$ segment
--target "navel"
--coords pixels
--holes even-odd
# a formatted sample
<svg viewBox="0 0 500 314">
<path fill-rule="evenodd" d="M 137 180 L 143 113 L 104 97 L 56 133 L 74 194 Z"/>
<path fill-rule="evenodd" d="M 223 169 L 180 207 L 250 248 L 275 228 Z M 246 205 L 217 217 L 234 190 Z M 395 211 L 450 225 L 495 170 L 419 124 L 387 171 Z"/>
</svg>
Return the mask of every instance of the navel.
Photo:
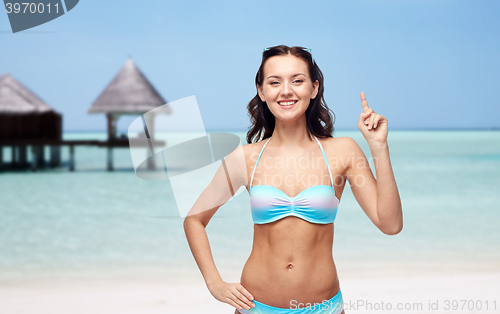
<svg viewBox="0 0 500 314">
<path fill-rule="evenodd" d="M 288 264 L 287 269 L 291 270 L 293 268 L 293 264 L 289 263 L 291 264 Z"/>
</svg>

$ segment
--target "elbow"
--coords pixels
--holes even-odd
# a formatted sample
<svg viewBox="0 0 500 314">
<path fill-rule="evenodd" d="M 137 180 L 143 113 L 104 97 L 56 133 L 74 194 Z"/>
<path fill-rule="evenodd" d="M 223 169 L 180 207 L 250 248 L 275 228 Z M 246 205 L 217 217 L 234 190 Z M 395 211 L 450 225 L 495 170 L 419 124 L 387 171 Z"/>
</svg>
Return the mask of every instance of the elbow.
<svg viewBox="0 0 500 314">
<path fill-rule="evenodd" d="M 189 216 L 186 216 L 183 222 L 183 226 L 185 234 L 189 234 L 188 233 L 192 228 L 194 226 L 197 224 L 202 225 L 204 229 L 207 226 L 203 222 L 196 218 L 191 215 L 187 215 Z"/>
<path fill-rule="evenodd" d="M 189 231 L 191 228 L 193 222 L 192 218 L 189 217 L 191 216 L 188 216 L 184 219 L 183 224 L 183 228 L 186 235 L 187 235 Z"/>
<path fill-rule="evenodd" d="M 399 234 L 402 230 L 403 229 L 403 225 L 402 223 L 397 225 L 390 227 L 392 228 L 387 228 L 381 229 L 382 232 L 387 235 L 395 235 Z"/>
</svg>

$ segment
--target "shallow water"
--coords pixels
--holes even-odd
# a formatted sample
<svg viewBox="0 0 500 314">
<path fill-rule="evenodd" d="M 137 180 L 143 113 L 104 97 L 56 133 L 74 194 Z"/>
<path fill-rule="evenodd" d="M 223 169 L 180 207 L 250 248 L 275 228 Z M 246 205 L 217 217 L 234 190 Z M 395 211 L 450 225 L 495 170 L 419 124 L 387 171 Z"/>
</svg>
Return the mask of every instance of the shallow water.
<svg viewBox="0 0 500 314">
<path fill-rule="evenodd" d="M 200 275 L 183 233 L 182 223 L 169 181 L 149 181 L 138 178 L 134 173 L 129 149 L 114 149 L 115 172 L 106 172 L 106 150 L 100 148 L 76 147 L 76 172 L 69 172 L 66 162 L 69 153 L 65 147 L 62 152 L 63 167 L 55 169 L 42 169 L 35 173 L 28 171 L 5 171 L 0 174 L 1 203 L 0 210 L 0 279 L 51 276 L 68 273 L 85 275 L 94 273 L 179 274 Z M 339 271 L 354 272 L 366 269 L 390 270 L 399 269 L 410 272 L 414 269 L 500 269 L 500 227 L 500 192 L 500 131 L 391 131 L 389 138 L 391 160 L 403 205 L 404 230 L 396 236 L 383 235 L 370 221 L 356 202 L 348 186 L 344 189 L 335 224 L 334 255 Z M 244 191 L 219 209 L 207 228 L 215 261 L 221 273 L 241 270 L 251 250 L 253 229 L 248 193 Z M 348 136 L 354 138 L 368 157 L 372 156 L 360 132 L 336 132 L 335 137 Z M 64 139 L 105 139 L 105 133 L 65 133 Z M 9 161 L 10 151 L 4 147 L 4 161 Z M 174 134 L 180 142 L 190 134 Z M 244 144 L 244 132 L 230 132 L 238 135 Z"/>
</svg>

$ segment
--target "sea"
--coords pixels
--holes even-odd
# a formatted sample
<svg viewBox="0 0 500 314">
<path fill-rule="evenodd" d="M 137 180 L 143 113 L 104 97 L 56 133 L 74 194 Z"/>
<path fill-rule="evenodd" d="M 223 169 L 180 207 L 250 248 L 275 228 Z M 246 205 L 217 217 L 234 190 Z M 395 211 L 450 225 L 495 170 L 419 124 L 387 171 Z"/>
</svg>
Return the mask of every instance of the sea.
<svg viewBox="0 0 500 314">
<path fill-rule="evenodd" d="M 54 168 L 44 168 L 37 171 L 3 169 L 0 173 L 0 282 L 30 281 L 63 278 L 102 278 L 126 276 L 141 278 L 162 276 L 178 280 L 201 277 L 184 235 L 183 224 L 170 180 L 146 180 L 136 175 L 129 148 L 113 149 L 114 171 L 106 170 L 106 148 L 77 146 L 75 150 L 75 171 L 69 171 L 69 149 L 63 146 L 61 166 Z M 415 275 L 422 273 L 455 273 L 500 270 L 500 130 L 413 130 L 396 130 L 389 132 L 388 140 L 391 162 L 402 201 L 404 228 L 398 235 L 385 235 L 370 221 L 357 202 L 347 184 L 344 190 L 336 218 L 333 251 L 339 277 L 376 274 Z M 253 226 L 247 190 L 223 204 L 206 227 L 214 260 L 222 277 L 237 280 L 252 248 Z M 335 131 L 334 136 L 354 138 L 367 157 L 371 157 L 370 149 L 359 131 Z M 64 132 L 64 139 L 106 139 L 105 132 Z M 179 143 L 193 135 L 185 132 L 168 135 Z M 4 162 L 10 162 L 10 147 L 3 147 Z M 244 132 L 223 131 L 239 136 L 242 144 L 246 144 Z"/>
</svg>

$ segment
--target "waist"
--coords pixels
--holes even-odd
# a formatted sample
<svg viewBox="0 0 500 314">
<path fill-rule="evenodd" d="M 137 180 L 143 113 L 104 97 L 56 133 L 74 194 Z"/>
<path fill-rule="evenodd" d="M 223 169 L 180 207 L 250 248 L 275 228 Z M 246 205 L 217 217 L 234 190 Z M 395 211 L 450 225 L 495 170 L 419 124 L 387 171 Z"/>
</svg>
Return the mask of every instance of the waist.
<svg viewBox="0 0 500 314">
<path fill-rule="evenodd" d="M 315 225 L 296 218 L 289 217 L 278 222 L 265 225 L 254 225 L 254 242 L 252 251 L 242 272 L 241 283 L 249 292 L 253 294 L 256 300 L 279 307 L 289 307 L 291 299 L 299 302 L 322 301 L 331 297 L 338 291 L 339 285 L 332 252 L 333 240 L 333 225 Z"/>
<path fill-rule="evenodd" d="M 335 265 L 332 256 L 320 256 L 315 259 L 301 259 L 291 262 L 279 258 L 274 260 L 270 257 L 263 258 L 252 253 L 243 268 L 240 283 L 253 295 L 255 299 L 272 306 L 284 308 L 289 308 L 293 300 L 299 303 L 311 303 L 315 302 L 320 303 L 330 298 L 338 292 L 339 288 L 339 282 Z"/>
</svg>

